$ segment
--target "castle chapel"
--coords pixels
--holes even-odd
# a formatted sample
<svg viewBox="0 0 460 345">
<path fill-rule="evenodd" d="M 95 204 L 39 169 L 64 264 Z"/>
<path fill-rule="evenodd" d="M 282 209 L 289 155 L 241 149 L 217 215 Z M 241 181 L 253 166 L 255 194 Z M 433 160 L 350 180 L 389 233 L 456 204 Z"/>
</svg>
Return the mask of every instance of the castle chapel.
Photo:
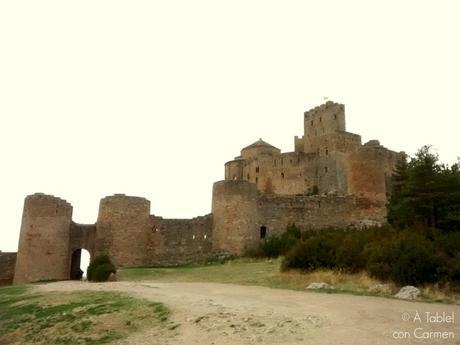
<svg viewBox="0 0 460 345">
<path fill-rule="evenodd" d="M 304 135 L 294 138 L 294 151 L 285 153 L 261 139 L 243 148 L 238 156 L 225 164 L 225 179 L 213 184 L 212 213 L 191 219 L 166 219 L 156 215 L 150 207 L 150 201 L 144 198 L 117 194 L 103 198 L 100 203 L 98 217 L 94 224 L 77 224 L 72 219 L 72 206 L 66 201 L 56 197 L 39 193 L 27 196 L 25 200 L 18 249 L 17 253 L 0 253 L 0 266 L 8 277 L 0 276 L 0 282 L 9 280 L 20 283 L 44 280 L 74 279 L 78 277 L 81 249 L 87 249 L 92 257 L 99 254 L 108 254 L 117 267 L 156 266 L 174 265 L 203 260 L 219 251 L 239 255 L 256 248 L 270 236 L 284 232 L 287 225 L 294 223 L 302 229 L 319 229 L 328 227 L 359 228 L 384 224 L 386 220 L 386 203 L 390 187 L 392 173 L 401 154 L 387 149 L 375 139 L 363 144 L 360 136 L 346 131 L 344 105 L 328 102 L 304 113 Z"/>
</svg>

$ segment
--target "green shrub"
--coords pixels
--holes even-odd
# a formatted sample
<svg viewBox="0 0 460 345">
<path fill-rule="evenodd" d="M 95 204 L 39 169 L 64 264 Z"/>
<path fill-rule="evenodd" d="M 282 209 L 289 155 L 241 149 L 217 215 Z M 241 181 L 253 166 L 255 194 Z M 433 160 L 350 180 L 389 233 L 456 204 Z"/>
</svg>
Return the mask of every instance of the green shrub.
<svg viewBox="0 0 460 345">
<path fill-rule="evenodd" d="M 282 262 L 282 269 L 285 270 L 291 268 L 303 269 L 308 271 L 312 271 L 319 268 L 334 268 L 336 264 L 335 259 L 335 251 L 336 247 L 334 244 L 333 237 L 325 238 L 315 237 L 298 243 L 287 253 Z"/>
<path fill-rule="evenodd" d="M 262 243 L 260 247 L 260 251 L 255 252 L 255 254 L 271 258 L 275 258 L 286 253 L 299 241 L 301 237 L 301 230 L 294 225 L 289 225 L 281 236 L 275 235 L 272 236 Z"/>
<path fill-rule="evenodd" d="M 450 258 L 447 262 L 447 273 L 448 277 L 446 280 L 460 286 L 460 255 L 457 256 L 453 258 Z"/>
<path fill-rule="evenodd" d="M 439 261 L 433 243 L 421 236 L 407 231 L 405 231 L 396 241 L 394 249 L 394 261 L 392 269 L 391 278 L 394 282 L 403 285 L 416 285 L 428 282 L 435 282 L 438 278 Z"/>
<path fill-rule="evenodd" d="M 399 233 L 393 237 L 379 243 L 377 242 L 367 248 L 368 253 L 368 258 L 366 267 L 371 276 L 384 280 L 391 280 L 396 283 L 402 285 L 419 285 L 425 283 L 432 282 L 446 278 L 447 270 L 443 254 L 436 247 L 433 242 L 421 235 L 411 231 L 407 230 Z"/>
<path fill-rule="evenodd" d="M 439 234 L 435 239 L 435 243 L 442 251 L 443 252 L 451 257 L 459 256 L 460 254 L 460 232 L 451 232 L 449 233 L 443 234 Z"/>
<path fill-rule="evenodd" d="M 87 273 L 87 277 L 89 281 L 102 282 L 107 281 L 112 273 L 114 274 L 116 273 L 116 269 L 110 259 L 107 255 L 99 255 L 93 259 L 88 267 Z"/>
<path fill-rule="evenodd" d="M 356 232 L 352 232 L 343 236 L 343 240 L 336 250 L 336 264 L 339 269 L 353 273 L 364 269 L 366 265 L 366 258 L 364 249 L 366 244 L 366 237 L 361 234 Z"/>
<path fill-rule="evenodd" d="M 393 262 L 392 243 L 392 239 L 388 239 L 377 243 L 375 242 L 368 244 L 364 250 L 367 260 L 365 264 L 367 272 L 372 276 L 378 279 L 383 280 L 389 280 L 391 275 Z"/>
</svg>

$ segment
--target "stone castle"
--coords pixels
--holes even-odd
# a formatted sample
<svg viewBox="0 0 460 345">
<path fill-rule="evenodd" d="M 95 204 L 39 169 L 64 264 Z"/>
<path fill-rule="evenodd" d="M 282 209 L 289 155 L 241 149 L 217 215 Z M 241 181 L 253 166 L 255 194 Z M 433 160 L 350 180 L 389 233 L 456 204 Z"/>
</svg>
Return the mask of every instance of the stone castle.
<svg viewBox="0 0 460 345">
<path fill-rule="evenodd" d="M 150 203 L 147 199 L 119 194 L 102 198 L 96 224 L 78 224 L 72 221 L 72 206 L 66 201 L 50 195 L 38 194 L 27 196 L 25 200 L 17 257 L 15 253 L 0 253 L 0 267 L 7 265 L 4 270 L 10 277 L 0 277 L 0 281 L 10 280 L 19 283 L 47 280 L 74 279 L 78 277 L 81 249 L 87 249 L 91 256 L 103 253 L 109 255 L 117 267 L 154 266 L 173 265 L 206 259 L 213 253 L 225 252 L 240 255 L 259 246 L 269 236 L 282 233 L 288 225 L 294 223 L 301 228 L 314 229 L 329 227 L 364 227 L 383 224 L 386 220 L 386 202 L 390 188 L 390 177 L 401 154 L 387 149 L 374 139 L 362 145 L 360 136 L 346 131 L 344 105 L 328 102 L 304 113 L 304 136 L 294 138 L 294 151 L 284 153 L 261 139 L 242 149 L 240 155 L 225 164 L 225 180 L 214 183 L 212 199 L 212 213 L 191 219 L 167 219 L 151 214 Z"/>
</svg>

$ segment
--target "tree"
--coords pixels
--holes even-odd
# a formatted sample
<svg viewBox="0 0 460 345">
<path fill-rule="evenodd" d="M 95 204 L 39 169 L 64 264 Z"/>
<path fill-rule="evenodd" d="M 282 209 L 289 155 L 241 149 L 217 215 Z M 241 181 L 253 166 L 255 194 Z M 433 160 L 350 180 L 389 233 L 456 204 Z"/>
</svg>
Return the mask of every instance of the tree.
<svg viewBox="0 0 460 345">
<path fill-rule="evenodd" d="M 422 225 L 429 228 L 438 228 L 444 231 L 460 230 L 460 163 L 454 164 L 451 168 L 438 162 L 438 155 L 431 152 L 431 146 L 423 146 L 408 163 L 406 156 L 400 160 L 392 177 L 392 194 L 388 206 L 388 221 L 393 225 L 399 228 L 409 227 L 415 225 Z"/>
</svg>

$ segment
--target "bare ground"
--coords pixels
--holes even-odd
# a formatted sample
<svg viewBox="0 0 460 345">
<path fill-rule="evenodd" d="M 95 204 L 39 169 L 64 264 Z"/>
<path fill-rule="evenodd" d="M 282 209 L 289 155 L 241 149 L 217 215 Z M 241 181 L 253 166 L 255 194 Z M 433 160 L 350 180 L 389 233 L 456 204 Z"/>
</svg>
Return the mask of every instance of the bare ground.
<svg viewBox="0 0 460 345">
<path fill-rule="evenodd" d="M 274 289 L 263 287 L 213 283 L 171 283 L 127 282 L 93 283 L 65 281 L 40 285 L 37 289 L 47 291 L 99 290 L 110 291 L 123 291 L 137 297 L 165 303 L 172 311 L 172 321 L 179 325 L 173 330 L 166 329 L 158 334 L 158 329 L 146 330 L 116 343 L 121 345 L 164 344 L 199 345 L 278 344 L 384 345 L 389 344 L 460 344 L 460 306 L 453 305 L 413 302 L 374 297 L 319 293 Z M 429 323 L 426 319 L 427 312 L 442 315 L 443 312 L 456 317 L 453 323 L 447 322 Z M 449 339 L 439 339 L 440 333 L 424 334 L 429 339 L 415 339 L 425 332 L 448 332 Z M 413 320 L 417 312 L 422 320 Z M 394 339 L 398 335 L 404 339 Z"/>
</svg>

